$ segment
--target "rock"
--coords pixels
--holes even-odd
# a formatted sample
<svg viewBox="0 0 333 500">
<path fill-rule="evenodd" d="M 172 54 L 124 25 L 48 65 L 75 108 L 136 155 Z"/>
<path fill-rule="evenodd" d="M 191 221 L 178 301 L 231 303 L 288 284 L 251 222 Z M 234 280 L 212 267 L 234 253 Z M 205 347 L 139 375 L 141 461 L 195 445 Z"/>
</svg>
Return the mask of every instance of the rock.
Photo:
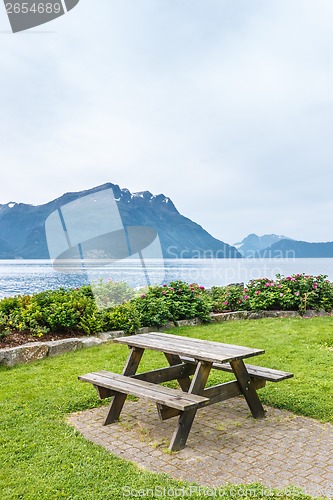
<svg viewBox="0 0 333 500">
<path fill-rule="evenodd" d="M 228 320 L 243 319 L 247 319 L 248 317 L 248 311 L 235 311 L 235 312 L 215 313 L 211 315 L 211 318 L 212 322 L 219 322 Z"/>
<path fill-rule="evenodd" d="M 85 348 L 94 347 L 104 343 L 105 341 L 100 338 L 94 337 L 88 337 L 86 338 L 82 338 L 81 340 L 81 344 L 83 348 Z"/>
<path fill-rule="evenodd" d="M 120 337 L 125 335 L 125 332 L 123 331 L 110 331 L 108 332 L 103 332 L 98 334 L 98 338 L 102 340 L 103 341 L 108 341 L 113 339 L 114 338 Z"/>
<path fill-rule="evenodd" d="M 51 356 L 56 356 L 62 354 L 66 352 L 75 351 L 82 348 L 82 340 L 78 338 L 68 338 L 70 339 L 66 339 L 47 342 L 44 344 L 47 344 L 48 348 L 48 356 L 53 357 Z"/>
<path fill-rule="evenodd" d="M 26 363 L 39 360 L 44 358 L 48 355 L 49 347 L 47 343 L 39 342 L 27 344 L 17 347 L 4 349 L 0 350 L 0 365 L 11 367 L 17 364 Z"/>
<path fill-rule="evenodd" d="M 201 322 L 199 318 L 194 318 L 192 319 L 187 319 L 176 321 L 175 320 L 175 324 L 177 327 L 188 326 L 194 326 L 200 324 Z"/>
</svg>

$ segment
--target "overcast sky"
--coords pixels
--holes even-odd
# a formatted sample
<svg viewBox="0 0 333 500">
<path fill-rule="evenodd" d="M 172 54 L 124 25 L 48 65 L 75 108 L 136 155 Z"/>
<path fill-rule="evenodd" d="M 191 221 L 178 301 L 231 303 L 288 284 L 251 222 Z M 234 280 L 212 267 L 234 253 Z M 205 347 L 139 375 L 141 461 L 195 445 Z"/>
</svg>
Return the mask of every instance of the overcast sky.
<svg viewBox="0 0 333 500">
<path fill-rule="evenodd" d="M 235 243 L 251 232 L 259 234 L 274 233 L 309 241 L 333 241 L 333 1 L 328 0 L 82 0 L 71 12 L 47 24 L 23 33 L 11 34 L 4 6 L 0 4 L 0 155 L 1 175 L 0 205 L 11 201 L 42 204 L 69 191 L 80 191 L 111 181 L 133 192 L 144 190 L 170 197 L 180 212 L 201 225 L 214 236 L 229 243 Z"/>
</svg>

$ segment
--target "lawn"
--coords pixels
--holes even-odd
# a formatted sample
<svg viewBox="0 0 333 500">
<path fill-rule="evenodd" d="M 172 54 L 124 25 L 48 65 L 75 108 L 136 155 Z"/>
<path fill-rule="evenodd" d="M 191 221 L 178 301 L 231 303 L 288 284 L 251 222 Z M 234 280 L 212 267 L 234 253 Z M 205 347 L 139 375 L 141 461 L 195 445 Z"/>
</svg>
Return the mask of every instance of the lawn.
<svg viewBox="0 0 333 500">
<path fill-rule="evenodd" d="M 125 498 L 122 488 L 126 487 L 140 491 L 168 489 L 172 492 L 188 485 L 164 476 L 143 471 L 134 465 L 112 455 L 101 447 L 87 441 L 65 422 L 66 416 L 72 412 L 94 407 L 100 404 L 91 386 L 77 382 L 77 376 L 94 370 L 105 369 L 121 372 L 128 354 L 127 347 L 114 344 L 108 344 L 97 347 L 9 369 L 0 368 L 0 458 L 1 462 L 0 479 L 1 494 L 3 499 L 22 499 L 27 500 L 63 498 L 70 499 L 91 500 Z M 333 317 L 306 319 L 281 319 L 250 321 L 233 321 L 203 326 L 174 329 L 173 333 L 206 339 L 264 348 L 267 354 L 257 358 L 254 363 L 294 372 L 295 378 L 276 384 L 270 384 L 259 392 L 264 403 L 284 408 L 324 421 L 332 421 L 333 411 L 333 338 L 332 333 Z M 159 353 L 147 352 L 143 360 L 143 368 L 151 369 L 158 366 Z M 236 498 L 235 489 L 227 487 L 223 491 L 223 497 L 227 499 Z M 279 491 L 269 498 L 286 498 Z M 215 377 L 222 377 L 220 371 L 209 380 L 213 385 Z M 300 494 L 292 498 L 311 498 Z"/>
</svg>

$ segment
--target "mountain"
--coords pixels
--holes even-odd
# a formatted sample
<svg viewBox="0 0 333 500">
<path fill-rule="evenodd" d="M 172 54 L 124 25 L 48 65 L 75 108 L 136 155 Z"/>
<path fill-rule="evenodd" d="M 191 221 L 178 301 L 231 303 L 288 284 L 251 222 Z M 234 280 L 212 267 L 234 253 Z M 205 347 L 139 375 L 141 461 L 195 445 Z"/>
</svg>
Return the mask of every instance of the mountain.
<svg viewBox="0 0 333 500">
<path fill-rule="evenodd" d="M 270 247 L 260 251 L 257 256 L 261 258 L 329 258 L 333 258 L 333 242 L 314 243 L 292 240 L 288 240 L 284 239 L 273 244 Z"/>
<path fill-rule="evenodd" d="M 247 236 L 240 243 L 235 243 L 234 246 L 243 257 L 248 258 L 329 258 L 333 257 L 333 242 L 314 243 L 302 241 L 294 240 L 285 236 L 282 236 L 271 234 L 260 236 L 253 233 Z"/>
<path fill-rule="evenodd" d="M 259 252 L 270 247 L 274 244 L 282 240 L 292 241 L 291 239 L 284 236 L 280 236 L 273 234 L 268 234 L 261 236 L 251 233 L 240 242 L 234 244 L 235 248 L 241 253 L 243 257 L 250 258 L 257 257 Z"/>
<path fill-rule="evenodd" d="M 158 233 L 161 243 L 164 258 L 240 258 L 241 254 L 233 247 L 213 237 L 199 225 L 179 213 L 170 198 L 162 194 L 154 195 L 148 191 L 132 193 L 127 189 L 122 189 L 117 185 L 109 183 L 85 191 L 68 193 L 46 204 L 37 206 L 12 202 L 0 206 L 0 258 L 7 259 L 15 258 L 34 259 L 49 259 L 44 225 L 46 218 L 53 212 L 64 205 L 81 197 L 106 189 L 111 188 L 124 226 L 145 226 L 154 228 Z"/>
</svg>

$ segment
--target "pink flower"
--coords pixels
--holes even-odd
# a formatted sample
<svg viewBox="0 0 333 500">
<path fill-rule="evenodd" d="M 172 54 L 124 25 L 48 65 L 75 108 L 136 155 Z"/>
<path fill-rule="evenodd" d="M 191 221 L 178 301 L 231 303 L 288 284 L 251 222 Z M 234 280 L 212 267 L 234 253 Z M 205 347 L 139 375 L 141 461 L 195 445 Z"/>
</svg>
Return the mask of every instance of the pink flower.
<svg viewBox="0 0 333 500">
<path fill-rule="evenodd" d="M 284 294 L 282 293 L 280 293 L 280 297 L 283 297 Z"/>
<path fill-rule="evenodd" d="M 270 286 L 270 283 L 266 283 L 265 286 L 268 287 Z"/>
<path fill-rule="evenodd" d="M 317 289 L 318 287 L 317 283 L 314 283 L 313 286 L 314 289 Z"/>
<path fill-rule="evenodd" d="M 143 294 L 142 293 L 141 298 L 145 298 L 146 296 L 147 295 Z"/>
<path fill-rule="evenodd" d="M 163 287 L 167 287 L 167 284 L 163 284 Z"/>
<path fill-rule="evenodd" d="M 166 295 L 166 291 L 162 291 L 162 294 L 165 295 Z"/>
<path fill-rule="evenodd" d="M 244 296 L 244 300 L 246 300 L 250 297 L 247 295 L 246 295 Z"/>
<path fill-rule="evenodd" d="M 224 305 L 228 305 L 228 301 L 224 301 L 223 303 Z"/>
<path fill-rule="evenodd" d="M 204 290 L 206 288 L 203 286 L 198 287 L 202 290 Z"/>
<path fill-rule="evenodd" d="M 299 296 L 299 292 L 295 292 L 295 295 L 298 296 Z"/>
<path fill-rule="evenodd" d="M 281 288 L 281 285 L 278 285 L 277 288 Z"/>
<path fill-rule="evenodd" d="M 260 293 L 260 290 L 258 290 L 254 293 L 257 295 L 261 294 Z"/>
</svg>

